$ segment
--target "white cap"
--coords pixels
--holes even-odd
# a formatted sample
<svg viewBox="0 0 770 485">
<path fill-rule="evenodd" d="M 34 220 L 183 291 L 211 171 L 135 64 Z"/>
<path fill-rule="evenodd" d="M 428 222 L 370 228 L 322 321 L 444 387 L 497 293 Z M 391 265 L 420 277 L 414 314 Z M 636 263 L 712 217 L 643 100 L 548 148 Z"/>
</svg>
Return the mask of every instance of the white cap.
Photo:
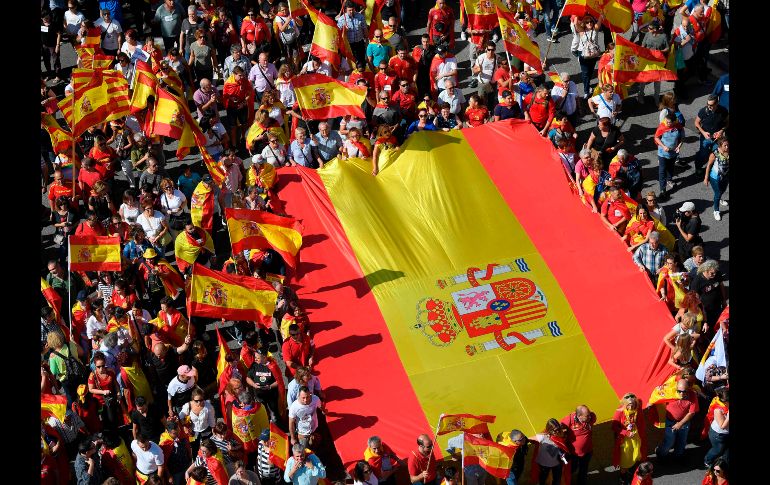
<svg viewBox="0 0 770 485">
<path fill-rule="evenodd" d="M 263 158 L 261 154 L 257 154 L 252 157 L 252 163 L 256 164 L 260 164 L 264 163 Z"/>
<path fill-rule="evenodd" d="M 686 212 L 690 211 L 691 212 L 695 210 L 695 206 L 693 202 L 688 201 L 684 203 L 683 204 L 679 209 L 680 212 Z"/>
</svg>

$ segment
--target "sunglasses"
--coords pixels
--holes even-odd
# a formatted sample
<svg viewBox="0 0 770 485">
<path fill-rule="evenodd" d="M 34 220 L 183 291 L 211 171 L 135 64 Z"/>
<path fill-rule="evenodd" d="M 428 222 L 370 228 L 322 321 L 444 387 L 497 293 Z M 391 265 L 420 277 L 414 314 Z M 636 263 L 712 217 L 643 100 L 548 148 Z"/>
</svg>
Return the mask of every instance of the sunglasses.
<svg viewBox="0 0 770 485">
<path fill-rule="evenodd" d="M 676 393 L 680 394 L 684 394 L 688 391 L 684 390 L 676 390 Z"/>
<path fill-rule="evenodd" d="M 496 50 L 492 48 L 488 48 L 488 49 L 485 50 L 489 52 L 493 52 Z"/>
<path fill-rule="evenodd" d="M 400 87 L 408 87 L 408 84 L 400 84 Z"/>
<path fill-rule="evenodd" d="M 105 365 L 98 365 L 94 367 L 98 368 L 96 369 L 103 368 L 105 367 Z"/>
<path fill-rule="evenodd" d="M 197 403 L 204 402 L 204 400 L 202 399 L 193 399 L 192 401 Z"/>
</svg>

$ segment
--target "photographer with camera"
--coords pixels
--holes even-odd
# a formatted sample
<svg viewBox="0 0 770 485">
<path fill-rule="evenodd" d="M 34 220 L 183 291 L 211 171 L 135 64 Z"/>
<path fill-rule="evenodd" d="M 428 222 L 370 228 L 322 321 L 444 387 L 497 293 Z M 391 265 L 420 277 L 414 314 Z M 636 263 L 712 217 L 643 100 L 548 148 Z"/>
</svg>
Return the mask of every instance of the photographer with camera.
<svg viewBox="0 0 770 485">
<path fill-rule="evenodd" d="M 695 205 L 691 202 L 687 201 L 675 212 L 675 224 L 679 232 L 678 243 L 678 252 L 682 261 L 686 260 L 690 255 L 691 251 L 694 246 L 702 244 L 703 241 L 700 235 L 701 227 L 701 220 L 698 213 L 695 209 Z"/>
</svg>

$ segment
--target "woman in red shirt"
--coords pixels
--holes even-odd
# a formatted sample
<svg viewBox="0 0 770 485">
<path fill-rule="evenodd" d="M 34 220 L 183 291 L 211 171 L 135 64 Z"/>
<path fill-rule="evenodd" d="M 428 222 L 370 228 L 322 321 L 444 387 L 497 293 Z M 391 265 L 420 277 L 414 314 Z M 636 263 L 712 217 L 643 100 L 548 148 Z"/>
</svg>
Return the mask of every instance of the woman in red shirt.
<svg viewBox="0 0 770 485">
<path fill-rule="evenodd" d="M 472 94 L 469 98 L 469 105 L 465 112 L 468 127 L 476 127 L 485 123 L 489 116 L 488 109 L 480 103 L 480 97 L 476 94 Z"/>
<path fill-rule="evenodd" d="M 546 137 L 555 114 L 555 107 L 554 103 L 550 97 L 550 94 L 547 88 L 540 86 L 534 92 L 529 94 L 525 99 L 524 103 L 525 109 L 524 108 L 525 119 L 529 120 L 536 128 L 542 137 Z"/>
<path fill-rule="evenodd" d="M 136 293 L 131 290 L 128 283 L 122 279 L 118 279 L 114 285 L 114 290 L 111 296 L 111 302 L 114 306 L 129 310 L 137 299 Z"/>
<path fill-rule="evenodd" d="M 94 167 L 101 175 L 103 180 L 110 180 L 114 177 L 115 169 L 115 163 L 117 160 L 117 154 L 113 148 L 107 145 L 105 138 L 102 136 L 96 136 L 94 140 L 94 145 L 87 155 L 93 159 L 96 162 Z"/>
<path fill-rule="evenodd" d="M 102 352 L 96 352 L 93 359 L 95 371 L 91 373 L 88 379 L 88 390 L 96 399 L 101 405 L 100 415 L 101 414 L 103 427 L 105 431 L 116 430 L 119 425 L 123 424 L 120 414 L 120 410 L 118 401 L 119 395 L 117 390 L 115 372 L 106 366 L 106 358 Z"/>
</svg>

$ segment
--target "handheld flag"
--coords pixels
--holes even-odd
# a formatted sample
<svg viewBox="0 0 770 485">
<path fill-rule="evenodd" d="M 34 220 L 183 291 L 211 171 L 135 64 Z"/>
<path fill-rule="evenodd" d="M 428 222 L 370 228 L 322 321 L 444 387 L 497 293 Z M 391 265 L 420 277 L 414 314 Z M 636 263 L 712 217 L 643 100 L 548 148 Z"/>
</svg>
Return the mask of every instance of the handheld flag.
<svg viewBox="0 0 770 485">
<path fill-rule="evenodd" d="M 120 240 L 119 236 L 81 236 L 69 235 L 70 267 L 71 271 L 121 271 L 121 263 Z"/>
<path fill-rule="evenodd" d="M 60 295 L 47 283 L 45 279 L 41 277 L 41 291 L 43 295 L 49 306 L 53 309 L 58 321 L 61 321 L 61 312 L 62 300 Z"/>
<path fill-rule="evenodd" d="M 280 254 L 289 266 L 296 269 L 297 265 L 297 255 L 302 244 L 302 228 L 298 221 L 292 218 L 278 216 L 269 212 L 243 209 L 226 208 L 225 213 L 233 253 L 249 249 L 262 249 L 270 247 Z"/>
<path fill-rule="evenodd" d="M 199 182 L 194 191 L 191 198 L 190 209 L 190 213 L 193 224 L 197 227 L 204 228 L 207 232 L 211 232 L 213 227 L 214 207 L 214 193 L 213 188 L 206 187 L 203 182 Z"/>
<path fill-rule="evenodd" d="M 277 292 L 271 285 L 264 281 L 256 278 L 229 274 L 209 269 L 196 263 L 193 267 L 188 306 L 190 316 L 200 316 L 212 318 L 223 318 L 235 320 L 256 321 L 270 326 L 277 297 Z"/>
<path fill-rule="evenodd" d="M 291 17 L 296 18 L 304 15 L 308 15 L 308 11 L 305 4 L 303 0 L 288 0 L 287 4 L 288 4 L 289 9 Z"/>
<path fill-rule="evenodd" d="M 727 366 L 727 362 L 722 328 L 720 327 L 705 351 L 695 374 L 698 379 L 702 382 L 705 377 L 706 368 L 713 364 L 717 366 Z"/>
<path fill-rule="evenodd" d="M 585 15 L 590 15 L 597 19 L 603 14 L 604 18 L 602 24 L 606 25 L 613 33 L 622 33 L 627 31 L 631 26 L 633 19 L 633 11 L 628 0 L 567 0 L 562 11 L 562 16 L 566 16 L 575 15 L 581 17 Z"/>
<path fill-rule="evenodd" d="M 115 61 L 115 56 L 105 55 L 99 47 L 93 47 L 77 46 L 75 49 L 81 62 L 82 68 L 93 70 L 109 69 Z"/>
<path fill-rule="evenodd" d="M 486 439 L 476 437 L 468 433 L 465 433 L 463 446 L 464 466 L 475 464 L 480 466 L 492 475 L 499 478 L 507 478 L 513 461 L 514 449 Z"/>
<path fill-rule="evenodd" d="M 488 430 L 487 424 L 495 422 L 496 417 L 491 415 L 452 414 L 441 414 L 439 422 L 437 435 L 443 435 L 451 432 L 462 431 L 469 433 L 480 433 Z"/>
<path fill-rule="evenodd" d="M 360 106 L 365 100 L 367 90 L 351 84 L 337 80 L 321 74 L 305 74 L 295 77 L 292 82 L 303 118 L 310 119 L 324 119 L 341 116 L 350 115 L 363 118 L 365 116 Z"/>
<path fill-rule="evenodd" d="M 60 126 L 58 122 L 51 114 L 41 113 L 41 124 L 47 131 L 50 137 L 54 153 L 70 153 L 72 149 L 72 134 Z"/>
<path fill-rule="evenodd" d="M 519 24 L 515 17 L 515 13 L 504 12 L 497 8 L 497 13 L 504 42 L 506 52 L 519 59 L 536 69 L 538 73 L 543 71 L 540 55 L 539 47 L 532 42 L 524 30 Z"/>
<path fill-rule="evenodd" d="M 53 416 L 63 423 L 66 412 L 67 404 L 66 395 L 41 394 L 41 418 L 46 418 L 50 416 Z"/>
<path fill-rule="evenodd" d="M 268 445 L 269 447 L 269 454 L 268 461 L 281 469 L 285 469 L 285 463 L 289 456 L 289 442 L 287 434 L 277 427 L 275 423 L 270 423 L 270 437 Z"/>
<path fill-rule="evenodd" d="M 310 53 L 323 61 L 328 61 L 335 69 L 340 67 L 339 40 L 339 29 L 333 19 L 330 18 L 301 0 L 301 4 L 305 7 L 315 27 L 313 35 Z"/>
<path fill-rule="evenodd" d="M 130 109 L 131 113 L 136 113 L 146 108 L 148 96 L 156 96 L 157 82 L 157 77 L 153 72 L 149 63 L 137 59 L 135 66 L 135 72 L 133 86 L 133 91 L 130 103 Z M 140 51 L 138 48 L 136 51 Z"/>
<path fill-rule="evenodd" d="M 614 81 L 619 83 L 624 82 L 644 82 L 674 80 L 678 79 L 676 73 L 667 68 L 668 59 L 663 52 L 644 48 L 633 43 L 620 36 L 616 36 L 616 43 L 614 57 Z"/>
<path fill-rule="evenodd" d="M 156 91 L 156 101 L 150 126 L 151 135 L 161 135 L 179 140 L 183 135 L 185 128 L 189 131 L 189 127 L 186 127 L 186 121 L 184 114 L 184 110 L 178 98 L 170 93 L 165 89 L 158 87 Z"/>
<path fill-rule="evenodd" d="M 502 9 L 506 9 L 502 0 L 463 0 L 464 8 L 461 8 L 461 12 L 466 11 L 468 22 L 470 29 L 475 30 L 491 30 L 497 26 L 497 22 L 496 7 Z"/>
<path fill-rule="evenodd" d="M 226 358 L 230 351 L 229 347 L 226 341 L 222 336 L 218 324 L 215 327 L 219 348 L 216 366 L 217 376 L 217 381 L 219 381 L 223 373 L 228 365 L 231 365 L 227 362 Z"/>
<path fill-rule="evenodd" d="M 98 70 L 93 72 L 90 82 L 81 88 L 76 87 L 74 92 L 71 119 L 65 118 L 72 131 L 73 136 L 78 136 L 91 126 L 120 118 L 129 114 L 129 102 L 128 83 L 120 72 L 112 70 Z"/>
<path fill-rule="evenodd" d="M 83 47 L 100 48 L 101 44 L 101 27 L 93 27 L 87 29 L 85 37 L 81 45 Z"/>
</svg>

